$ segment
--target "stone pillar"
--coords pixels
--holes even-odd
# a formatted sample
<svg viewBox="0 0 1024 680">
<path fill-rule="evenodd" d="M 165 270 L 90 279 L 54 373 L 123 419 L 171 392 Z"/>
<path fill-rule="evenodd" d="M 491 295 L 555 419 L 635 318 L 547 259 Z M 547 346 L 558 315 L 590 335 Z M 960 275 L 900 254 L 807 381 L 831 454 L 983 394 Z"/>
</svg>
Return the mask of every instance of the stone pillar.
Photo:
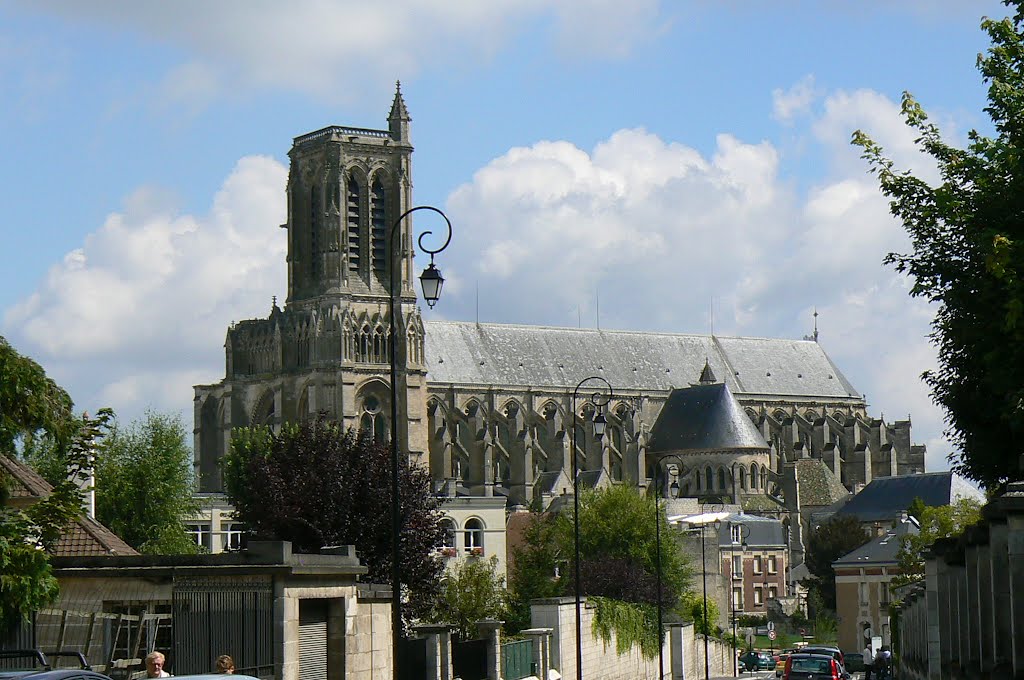
<svg viewBox="0 0 1024 680">
<path fill-rule="evenodd" d="M 486 619 L 477 622 L 477 630 L 481 638 L 488 640 L 487 653 L 487 680 L 501 680 L 502 675 L 501 662 L 501 648 L 500 631 L 503 621 L 491 619 Z"/>
<path fill-rule="evenodd" d="M 446 625 L 423 624 L 414 626 L 414 631 L 419 635 L 427 639 L 427 657 L 426 680 L 452 680 L 453 674 L 451 652 L 451 627 Z"/>
<path fill-rule="evenodd" d="M 963 666 L 964 670 L 975 673 L 981 669 L 981 647 L 982 643 L 980 619 L 981 615 L 979 604 L 979 562 L 978 547 L 968 543 L 965 549 L 966 577 L 967 581 L 967 598 L 966 617 L 961 617 L 966 623 L 965 635 L 968 637 L 967 664 Z"/>
<path fill-rule="evenodd" d="M 1010 608 L 1013 678 L 1024 677 L 1024 482 L 1015 482 L 1008 485 L 1007 492 L 997 500 L 998 507 L 1007 513 L 1008 535 L 1007 545 L 1009 562 L 1008 567 L 1009 594 L 1004 606 Z"/>
<path fill-rule="evenodd" d="M 521 633 L 531 640 L 533 647 L 534 671 L 534 675 L 541 680 L 547 680 L 551 669 L 550 658 L 550 648 L 553 629 L 549 628 L 533 628 L 521 631 Z"/>
<path fill-rule="evenodd" d="M 1009 573 L 1005 566 L 1009 563 L 1008 546 L 1008 527 L 1005 515 L 992 516 L 990 509 L 994 511 L 995 505 L 988 505 L 986 509 L 986 516 L 990 521 L 989 528 L 991 580 L 994 602 L 992 611 L 993 621 L 992 652 L 994 659 L 994 670 L 997 675 L 1008 674 L 1011 667 L 1011 643 L 1012 637 L 1009 600 L 1010 587 Z"/>
<path fill-rule="evenodd" d="M 989 543 L 988 529 L 987 525 L 980 525 L 973 528 L 970 532 L 974 540 L 978 542 L 977 548 L 978 560 L 978 607 L 980 619 L 980 659 L 982 672 L 988 673 L 992 670 L 995 660 L 993 650 L 994 626 L 993 613 L 995 606 L 991 574 L 992 570 L 991 549 Z"/>
<path fill-rule="evenodd" d="M 939 593 L 940 585 L 938 566 L 937 562 L 942 561 L 930 554 L 925 561 L 925 597 L 923 623 L 925 630 L 926 649 L 922 650 L 926 654 L 927 666 L 927 677 L 931 680 L 941 680 L 941 651 Z"/>
</svg>

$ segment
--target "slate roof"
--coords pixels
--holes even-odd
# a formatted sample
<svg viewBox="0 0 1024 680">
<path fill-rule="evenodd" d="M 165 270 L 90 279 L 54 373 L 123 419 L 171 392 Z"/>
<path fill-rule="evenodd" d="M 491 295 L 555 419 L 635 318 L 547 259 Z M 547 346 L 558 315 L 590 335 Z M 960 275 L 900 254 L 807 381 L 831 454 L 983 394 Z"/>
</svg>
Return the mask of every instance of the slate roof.
<svg viewBox="0 0 1024 680">
<path fill-rule="evenodd" d="M 741 449 L 768 450 L 768 445 L 724 382 L 672 390 L 651 431 L 648 450 L 652 453 L 672 451 L 714 450 L 734 450 Z"/>
<path fill-rule="evenodd" d="M 425 322 L 428 379 L 432 384 L 502 385 L 571 388 L 588 375 L 602 375 L 618 390 L 666 391 L 691 384 L 700 376 L 706 360 L 711 372 L 723 379 L 735 395 L 761 395 L 863 402 L 863 398 L 814 341 L 717 336 L 444 321 Z"/>
<path fill-rule="evenodd" d="M 723 519 L 719 532 L 719 541 L 722 546 L 732 545 L 731 525 L 742 524 L 744 528 L 742 532 L 742 537 L 749 549 L 784 546 L 786 545 L 785 532 L 782 522 L 777 519 L 742 513 L 733 513 Z"/>
<path fill-rule="evenodd" d="M 908 508 L 914 498 L 919 497 L 927 506 L 940 506 L 947 505 L 962 497 L 974 498 L 984 503 L 984 495 L 964 480 L 950 471 L 875 478 L 835 514 L 840 515 L 853 515 L 863 522 L 891 520 L 897 517 Z"/>
<path fill-rule="evenodd" d="M 828 506 L 833 504 L 849 495 L 849 491 L 822 460 L 807 458 L 795 460 L 797 481 L 799 489 L 801 506 Z"/>
<path fill-rule="evenodd" d="M 50 553 L 56 557 L 75 557 L 101 555 L 138 555 L 135 550 L 107 528 L 91 517 L 83 517 L 69 527 L 60 538 Z M 14 459 L 0 455 L 0 477 L 9 482 L 12 499 L 21 499 L 19 505 L 24 505 L 26 501 L 44 498 L 52 492 L 52 486 L 30 467 Z"/>
<path fill-rule="evenodd" d="M 917 521 L 910 517 L 900 522 L 893 529 L 848 553 L 832 563 L 833 567 L 843 567 L 885 564 L 898 564 L 897 553 L 901 544 L 901 536 L 908 534 L 916 534 L 920 532 Z"/>
</svg>

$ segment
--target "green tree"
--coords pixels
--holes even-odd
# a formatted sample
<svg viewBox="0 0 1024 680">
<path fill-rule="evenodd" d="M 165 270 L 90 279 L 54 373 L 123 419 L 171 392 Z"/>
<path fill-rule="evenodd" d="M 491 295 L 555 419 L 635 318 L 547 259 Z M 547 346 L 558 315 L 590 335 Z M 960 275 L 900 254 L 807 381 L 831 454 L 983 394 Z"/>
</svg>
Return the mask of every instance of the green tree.
<svg viewBox="0 0 1024 680">
<path fill-rule="evenodd" d="M 391 458 L 388 446 L 374 442 L 366 432 L 345 431 L 340 424 L 322 418 L 302 424 L 286 423 L 277 434 L 266 428 L 239 429 L 234 432 L 231 448 L 223 461 L 226 492 L 239 520 L 246 524 L 255 538 L 289 540 L 297 552 L 317 552 L 324 546 L 352 544 L 368 569 L 366 581 L 391 584 L 392 527 Z M 406 623 L 429 615 L 438 600 L 443 564 L 438 552 L 446 537 L 438 498 L 433 494 L 429 471 L 402 458 L 399 471 L 403 528 L 400 538 L 402 584 L 408 588 L 403 614 Z"/>
<path fill-rule="evenodd" d="M 953 504 L 941 506 L 922 506 L 916 518 L 920 524 L 920 531 L 916 534 L 907 534 L 901 537 L 901 544 L 897 556 L 901 574 L 894 579 L 894 583 L 898 585 L 924 579 L 924 551 L 938 539 L 958 535 L 968 526 L 981 520 L 981 504 L 972 498 L 960 498 Z"/>
<path fill-rule="evenodd" d="M 1007 0 L 1014 16 L 1000 20 L 986 19 L 981 22 L 992 43 L 986 55 L 978 57 L 978 68 L 989 90 L 987 111 L 997 135 L 989 138 L 971 129 L 964 150 L 946 143 L 919 103 L 908 92 L 903 95 L 901 115 L 917 136 L 917 146 L 936 163 L 940 180 L 935 185 L 898 168 L 868 134 L 857 130 L 852 136 L 890 200 L 890 210 L 901 222 L 913 241 L 911 253 L 890 253 L 885 261 L 914 279 L 910 294 L 938 304 L 931 337 L 938 349 L 939 368 L 922 374 L 935 400 L 946 412 L 947 434 L 958 450 L 949 455 L 953 470 L 991 489 L 1024 477 L 1018 443 L 1024 430 L 1024 229 L 1024 73 L 1024 17 L 1020 0 Z"/>
<path fill-rule="evenodd" d="M 859 520 L 853 515 L 835 515 L 827 522 L 818 527 L 809 537 L 805 557 L 806 566 L 812 576 L 804 581 L 804 585 L 813 590 L 820 596 L 823 606 L 834 612 L 836 608 L 836 596 L 835 575 L 831 565 L 834 561 L 870 541 L 870 535 L 861 525 Z"/>
<path fill-rule="evenodd" d="M 0 455 L 16 456 L 26 440 L 49 438 L 62 463 L 63 475 L 54 480 L 52 493 L 25 508 L 7 507 L 8 481 L 0 473 L 0 632 L 5 631 L 19 620 L 56 600 L 59 588 L 49 563 L 48 554 L 68 526 L 82 515 L 83 495 L 78 483 L 92 463 L 94 448 L 105 432 L 112 412 L 104 408 L 93 418 L 74 416 L 72 402 L 67 393 L 49 378 L 37 363 L 15 351 L 4 338 L 0 336 Z"/>
<path fill-rule="evenodd" d="M 188 533 L 184 522 L 196 514 L 200 507 L 195 498 L 193 459 L 185 428 L 179 416 L 149 412 L 125 428 L 115 424 L 110 434 L 99 446 L 95 478 L 97 518 L 139 552 L 150 554 L 194 554 L 200 549 Z"/>
<path fill-rule="evenodd" d="M 498 559 L 492 556 L 489 561 L 467 559 L 449 570 L 442 582 L 440 597 L 436 607 L 427 618 L 432 621 L 454 624 L 458 635 L 462 640 L 474 639 L 476 631 L 476 622 L 485 619 L 505 620 L 507 609 L 507 597 L 504 578 L 497 573 Z"/>
<path fill-rule="evenodd" d="M 654 500 L 625 485 L 613 485 L 605 490 L 581 492 L 579 506 L 581 594 L 611 601 L 598 605 L 595 628 L 600 635 L 615 628 L 619 639 L 636 641 L 645 653 L 657 653 L 656 607 L 658 600 L 657 574 L 658 557 Z M 530 599 L 574 594 L 574 524 L 571 510 L 555 515 L 540 516 L 524 534 L 524 544 L 515 551 L 510 581 L 515 621 L 528 623 L 528 608 Z M 662 605 L 666 611 L 675 610 L 689 619 L 691 611 L 679 605 L 690 584 L 691 570 L 673 531 L 669 530 L 663 508 L 659 508 L 661 526 Z"/>
</svg>

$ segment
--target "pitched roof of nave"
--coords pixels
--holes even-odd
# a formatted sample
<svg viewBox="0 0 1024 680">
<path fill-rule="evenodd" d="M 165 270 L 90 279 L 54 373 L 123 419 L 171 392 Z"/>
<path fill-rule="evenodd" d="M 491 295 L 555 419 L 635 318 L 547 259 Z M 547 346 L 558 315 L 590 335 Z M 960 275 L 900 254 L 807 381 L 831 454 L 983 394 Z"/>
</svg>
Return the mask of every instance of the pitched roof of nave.
<svg viewBox="0 0 1024 680">
<path fill-rule="evenodd" d="M 425 348 L 429 382 L 438 383 L 570 388 L 585 376 L 602 375 L 618 390 L 665 391 L 689 385 L 698 379 L 706 362 L 737 396 L 778 396 L 862 402 L 863 398 L 815 341 L 589 329 L 444 321 L 433 321 L 425 323 Z"/>
<path fill-rule="evenodd" d="M 752 449 L 766 451 L 769 446 L 724 383 L 697 385 L 672 391 L 651 430 L 648 450 L 653 453 L 673 451 Z"/>
</svg>

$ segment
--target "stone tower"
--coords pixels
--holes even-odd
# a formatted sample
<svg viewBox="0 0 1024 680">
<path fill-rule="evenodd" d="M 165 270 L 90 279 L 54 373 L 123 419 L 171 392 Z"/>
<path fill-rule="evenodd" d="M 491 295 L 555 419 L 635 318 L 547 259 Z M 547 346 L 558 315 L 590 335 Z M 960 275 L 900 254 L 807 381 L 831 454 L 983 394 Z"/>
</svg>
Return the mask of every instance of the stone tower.
<svg viewBox="0 0 1024 680">
<path fill-rule="evenodd" d="M 289 156 L 287 236 L 287 297 L 283 310 L 273 301 L 269 317 L 242 321 L 228 329 L 226 341 L 226 377 L 221 383 L 195 386 L 195 453 L 201 491 L 221 490 L 219 462 L 227 448 L 233 427 L 300 421 L 324 412 L 348 426 L 365 428 L 380 440 L 388 437 L 390 416 L 388 303 L 391 267 L 400 267 L 399 315 L 405 331 L 398 334 L 400 414 L 399 439 L 411 453 L 423 451 L 426 392 L 422 321 L 416 304 L 410 219 L 404 220 L 391 243 L 391 232 L 397 218 L 412 206 L 410 117 L 398 87 L 385 130 L 332 126 L 295 138 Z"/>
</svg>

